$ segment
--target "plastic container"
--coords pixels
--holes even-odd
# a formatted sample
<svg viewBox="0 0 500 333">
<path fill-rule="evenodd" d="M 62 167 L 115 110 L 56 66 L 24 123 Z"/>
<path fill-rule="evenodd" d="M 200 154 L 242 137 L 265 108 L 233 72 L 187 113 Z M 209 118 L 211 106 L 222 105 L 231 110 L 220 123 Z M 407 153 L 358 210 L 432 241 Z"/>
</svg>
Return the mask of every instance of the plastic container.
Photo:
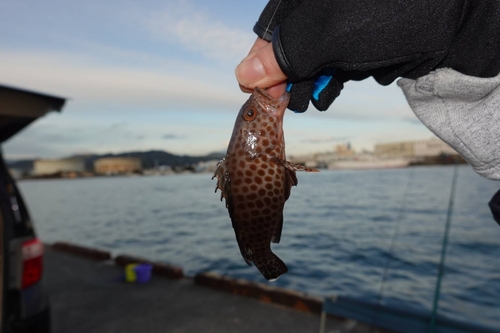
<svg viewBox="0 0 500 333">
<path fill-rule="evenodd" d="M 138 265 L 139 264 L 127 264 L 125 267 L 125 281 L 131 283 L 132 283 L 136 282 L 137 278 L 137 275 L 135 269 Z"/>
<path fill-rule="evenodd" d="M 134 270 L 136 274 L 136 282 L 139 283 L 146 283 L 150 281 L 153 265 L 149 264 L 139 264 L 134 267 Z"/>
</svg>

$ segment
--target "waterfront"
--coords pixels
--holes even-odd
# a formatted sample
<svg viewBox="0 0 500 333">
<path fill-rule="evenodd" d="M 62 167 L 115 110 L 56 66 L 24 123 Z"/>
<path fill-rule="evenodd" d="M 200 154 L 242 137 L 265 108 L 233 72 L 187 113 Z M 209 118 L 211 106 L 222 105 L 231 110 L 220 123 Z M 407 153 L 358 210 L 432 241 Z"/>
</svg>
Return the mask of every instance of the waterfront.
<svg viewBox="0 0 500 333">
<path fill-rule="evenodd" d="M 324 171 L 319 174 L 298 174 L 299 182 L 285 208 L 285 221 L 281 244 L 272 248 L 288 264 L 290 271 L 277 281 L 276 285 L 324 296 L 334 293 L 375 301 L 386 256 L 392 259 L 383 302 L 407 308 L 427 310 L 431 307 L 451 183 L 452 167 L 420 167 L 392 170 L 350 171 Z M 213 192 L 215 184 L 207 173 L 159 177 L 124 177 L 65 180 L 21 181 L 19 185 L 30 208 L 41 238 L 47 242 L 62 240 L 109 249 L 116 253 L 129 253 L 182 266 L 188 274 L 208 270 L 260 282 L 264 280 L 254 267 L 248 267 L 241 258 L 226 209 Z M 487 203 L 498 187 L 498 183 L 479 178 L 468 166 L 460 166 L 458 184 L 439 313 L 456 318 L 498 327 L 500 322 L 500 228 L 491 217 Z M 405 202 L 398 242 L 393 253 L 388 254 L 389 244 L 407 182 L 411 182 Z"/>
</svg>

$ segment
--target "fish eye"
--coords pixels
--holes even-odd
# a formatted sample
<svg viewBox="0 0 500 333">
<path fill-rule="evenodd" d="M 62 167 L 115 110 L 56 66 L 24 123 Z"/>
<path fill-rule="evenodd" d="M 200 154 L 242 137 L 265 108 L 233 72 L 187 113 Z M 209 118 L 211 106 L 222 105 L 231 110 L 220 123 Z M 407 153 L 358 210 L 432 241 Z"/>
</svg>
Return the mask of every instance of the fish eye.
<svg viewBox="0 0 500 333">
<path fill-rule="evenodd" d="M 252 108 L 248 108 L 244 113 L 243 116 L 246 121 L 251 121 L 255 119 L 256 115 L 256 111 Z"/>
</svg>

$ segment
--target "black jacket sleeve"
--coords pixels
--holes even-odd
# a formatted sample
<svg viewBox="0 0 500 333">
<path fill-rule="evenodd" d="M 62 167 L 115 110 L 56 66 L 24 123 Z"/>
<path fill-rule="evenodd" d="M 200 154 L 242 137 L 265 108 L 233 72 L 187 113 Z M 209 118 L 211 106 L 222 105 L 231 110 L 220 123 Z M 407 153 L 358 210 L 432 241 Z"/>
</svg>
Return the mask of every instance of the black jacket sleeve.
<svg viewBox="0 0 500 333">
<path fill-rule="evenodd" d="M 500 73 L 500 0 L 355 0 L 270 0 L 253 29 L 261 37 L 270 41 L 272 32 L 273 48 L 280 67 L 293 83 L 313 77 L 326 68 L 334 68 L 344 76 L 343 81 L 373 76 L 380 84 L 387 85 L 399 77 L 415 79 L 437 68 L 452 68 L 464 74 L 479 77 L 492 77 Z"/>
</svg>

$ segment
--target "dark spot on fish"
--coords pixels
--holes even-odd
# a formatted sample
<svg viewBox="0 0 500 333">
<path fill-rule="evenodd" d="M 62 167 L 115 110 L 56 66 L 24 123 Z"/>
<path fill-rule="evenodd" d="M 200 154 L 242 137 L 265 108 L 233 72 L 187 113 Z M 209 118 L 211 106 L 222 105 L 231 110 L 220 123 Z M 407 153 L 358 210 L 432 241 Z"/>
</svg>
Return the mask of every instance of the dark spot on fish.
<svg viewBox="0 0 500 333">
<path fill-rule="evenodd" d="M 246 171 L 245 169 L 245 176 L 250 177 L 254 174 L 253 173 L 252 171 L 247 169 Z"/>
<path fill-rule="evenodd" d="M 265 186 L 266 189 L 271 190 L 273 189 L 273 185 L 271 183 L 267 183 Z"/>
<path fill-rule="evenodd" d="M 241 170 L 237 170 L 236 174 L 237 174 L 238 177 L 243 177 L 243 171 Z"/>
<path fill-rule="evenodd" d="M 270 205 L 272 202 L 270 198 L 269 197 L 265 197 L 264 196 L 263 201 L 265 204 L 266 205 Z"/>
<path fill-rule="evenodd" d="M 260 210 L 255 209 L 251 211 L 251 214 L 254 216 L 258 216 L 260 212 L 258 211 Z M 257 226 L 254 227 L 257 229 Z"/>
<path fill-rule="evenodd" d="M 244 195 L 240 194 L 236 194 L 238 195 L 235 195 L 235 198 L 236 200 L 241 202 L 245 200 L 245 199 Z"/>
<path fill-rule="evenodd" d="M 244 160 L 240 160 L 238 164 L 240 166 L 238 167 L 244 168 L 246 164 Z"/>
<path fill-rule="evenodd" d="M 255 203 L 252 201 L 247 201 L 246 204 L 249 209 L 251 209 L 255 207 Z"/>
<path fill-rule="evenodd" d="M 281 192 L 279 188 L 275 188 L 274 190 L 274 194 L 278 196 L 278 194 L 279 196 Z"/>
<path fill-rule="evenodd" d="M 243 192 L 246 193 L 250 190 L 249 189 L 248 186 L 243 186 L 242 189 Z"/>
<path fill-rule="evenodd" d="M 271 214 L 271 210 L 268 208 L 264 208 L 262 211 L 263 214 L 265 215 L 269 215 Z"/>
<path fill-rule="evenodd" d="M 257 174 L 260 176 L 264 176 L 266 173 L 264 170 L 260 169 L 257 171 Z M 263 164 L 262 166 L 264 166 Z"/>
<path fill-rule="evenodd" d="M 257 194 L 255 193 L 249 193 L 251 194 L 247 194 L 246 198 L 248 199 L 246 200 L 250 200 L 252 201 L 257 199 Z"/>
<path fill-rule="evenodd" d="M 272 137 L 276 136 L 276 132 L 273 130 L 271 130 L 269 135 Z"/>
<path fill-rule="evenodd" d="M 268 196 L 270 197 L 274 197 L 274 194 L 272 190 L 269 190 L 267 193 Z"/>
<path fill-rule="evenodd" d="M 233 181 L 232 182 L 232 183 L 235 187 L 241 184 L 242 182 L 241 178 L 237 178 Z"/>
<path fill-rule="evenodd" d="M 241 204 L 240 202 L 237 206 L 237 209 L 244 210 L 246 209 L 246 205 L 243 201 Z"/>
<path fill-rule="evenodd" d="M 268 132 L 271 132 L 272 128 L 271 126 L 267 126 L 267 128 L 266 128 Z M 272 136 L 275 136 L 273 135 L 269 134 Z"/>
<path fill-rule="evenodd" d="M 258 195 L 261 196 L 265 196 L 266 194 L 266 190 L 261 188 L 260 190 L 259 188 Z"/>
<path fill-rule="evenodd" d="M 267 169 L 269 166 L 265 163 L 261 165 L 262 170 L 263 169 Z M 262 176 L 265 174 L 260 174 Z"/>
<path fill-rule="evenodd" d="M 270 176 L 265 176 L 264 180 L 267 182 L 272 182 L 273 178 Z"/>
<path fill-rule="evenodd" d="M 253 193 L 254 192 L 258 190 L 258 186 L 254 184 L 250 185 L 250 189 Z"/>
<path fill-rule="evenodd" d="M 275 179 L 274 184 L 277 188 L 280 188 L 282 186 L 281 181 L 277 180 L 276 181 Z"/>
<path fill-rule="evenodd" d="M 263 182 L 262 178 L 258 176 L 255 176 L 254 179 L 255 183 L 258 184 L 262 184 Z"/>
<path fill-rule="evenodd" d="M 269 140 L 268 139 L 264 139 L 262 142 L 262 143 L 264 146 L 268 146 L 269 144 Z"/>
<path fill-rule="evenodd" d="M 272 176 L 273 175 L 275 174 L 275 170 L 271 168 L 268 172 L 268 174 Z"/>
<path fill-rule="evenodd" d="M 257 207 L 261 207 L 264 206 L 264 202 L 261 200 L 257 200 L 256 203 Z"/>
<path fill-rule="evenodd" d="M 262 129 L 260 132 L 261 135 L 264 136 L 265 136 L 267 132 L 266 131 Z"/>
<path fill-rule="evenodd" d="M 257 170 L 257 166 L 254 164 L 250 164 L 249 168 L 253 171 Z"/>
<path fill-rule="evenodd" d="M 244 180 L 245 184 L 249 185 L 253 183 L 253 181 L 251 177 L 245 177 Z"/>
</svg>

